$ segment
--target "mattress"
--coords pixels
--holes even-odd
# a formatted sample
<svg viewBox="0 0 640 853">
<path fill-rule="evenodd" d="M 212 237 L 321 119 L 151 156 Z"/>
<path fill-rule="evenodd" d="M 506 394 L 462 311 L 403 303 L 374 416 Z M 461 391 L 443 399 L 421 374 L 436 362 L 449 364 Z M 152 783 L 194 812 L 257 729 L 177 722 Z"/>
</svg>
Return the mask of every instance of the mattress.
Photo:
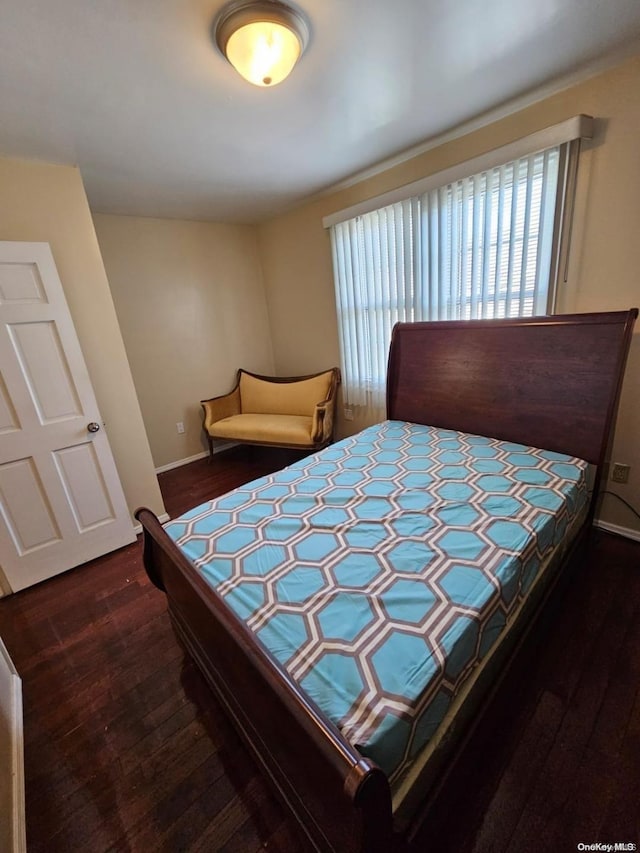
<svg viewBox="0 0 640 853">
<path fill-rule="evenodd" d="M 404 776 L 429 742 L 466 682 L 503 635 L 505 628 L 587 501 L 586 462 L 560 454 L 474 435 L 398 421 L 385 421 L 276 473 L 260 479 L 194 509 L 165 525 L 166 531 L 229 606 L 356 748 L 382 766 L 393 784 Z"/>
</svg>

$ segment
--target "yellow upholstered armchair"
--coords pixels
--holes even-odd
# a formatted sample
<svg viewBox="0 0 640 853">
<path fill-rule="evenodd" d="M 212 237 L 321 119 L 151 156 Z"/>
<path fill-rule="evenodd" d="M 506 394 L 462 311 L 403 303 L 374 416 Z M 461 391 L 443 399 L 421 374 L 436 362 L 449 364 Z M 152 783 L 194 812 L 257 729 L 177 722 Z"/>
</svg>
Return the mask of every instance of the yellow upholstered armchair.
<svg viewBox="0 0 640 853">
<path fill-rule="evenodd" d="M 327 446 L 333 439 L 334 412 L 337 389 L 340 383 L 340 372 L 336 367 L 323 372 L 305 376 L 283 378 L 258 375 L 242 369 L 238 370 L 236 385 L 229 394 L 201 401 L 204 413 L 203 426 L 212 456 L 214 439 L 270 446 L 314 450 Z"/>
</svg>

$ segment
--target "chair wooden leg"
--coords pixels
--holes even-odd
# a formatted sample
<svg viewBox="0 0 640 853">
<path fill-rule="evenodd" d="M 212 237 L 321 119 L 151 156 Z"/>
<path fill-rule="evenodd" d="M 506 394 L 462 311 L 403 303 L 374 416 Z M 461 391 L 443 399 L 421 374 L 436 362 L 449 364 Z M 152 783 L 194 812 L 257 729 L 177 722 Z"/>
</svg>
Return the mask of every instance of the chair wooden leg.
<svg viewBox="0 0 640 853">
<path fill-rule="evenodd" d="M 212 437 L 208 434 L 207 433 L 207 438 L 209 450 L 209 464 L 213 459 L 214 454 L 213 445 L 213 441 Z"/>
</svg>

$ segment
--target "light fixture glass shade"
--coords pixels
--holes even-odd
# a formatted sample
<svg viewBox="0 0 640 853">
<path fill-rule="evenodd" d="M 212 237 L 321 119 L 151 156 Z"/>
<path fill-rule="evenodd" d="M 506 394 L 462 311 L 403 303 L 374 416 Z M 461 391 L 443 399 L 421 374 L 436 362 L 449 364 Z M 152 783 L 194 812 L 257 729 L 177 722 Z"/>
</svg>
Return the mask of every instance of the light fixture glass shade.
<svg viewBox="0 0 640 853">
<path fill-rule="evenodd" d="M 304 51 L 308 37 L 308 26 L 301 13 L 278 0 L 241 0 L 224 7 L 215 23 L 215 39 L 222 53 L 244 78 L 257 86 L 268 87 L 275 85 L 287 77 Z"/>
<path fill-rule="evenodd" d="M 281 24 L 268 21 L 261 21 L 248 24 L 235 31 L 230 37 L 226 46 L 226 54 L 229 61 L 244 78 L 257 86 L 271 86 L 280 82 L 288 76 L 300 56 L 301 45 L 295 33 Z"/>
</svg>

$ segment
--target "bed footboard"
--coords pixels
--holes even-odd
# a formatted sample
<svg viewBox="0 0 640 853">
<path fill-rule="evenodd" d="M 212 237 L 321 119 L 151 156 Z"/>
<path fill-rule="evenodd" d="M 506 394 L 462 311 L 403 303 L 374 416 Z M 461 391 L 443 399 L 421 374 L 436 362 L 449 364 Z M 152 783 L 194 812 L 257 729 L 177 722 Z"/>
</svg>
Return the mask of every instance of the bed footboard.
<svg viewBox="0 0 640 853">
<path fill-rule="evenodd" d="M 144 530 L 144 566 L 151 581 L 167 595 L 169 609 L 177 634 L 199 666 L 263 770 L 267 773 L 314 848 L 323 851 L 386 853 L 397 848 L 398 840 L 393 837 L 390 787 L 387 778 L 374 763 L 360 755 L 327 720 L 278 663 L 226 606 L 197 572 L 164 531 L 156 517 L 149 509 L 141 508 L 134 513 Z"/>
</svg>

